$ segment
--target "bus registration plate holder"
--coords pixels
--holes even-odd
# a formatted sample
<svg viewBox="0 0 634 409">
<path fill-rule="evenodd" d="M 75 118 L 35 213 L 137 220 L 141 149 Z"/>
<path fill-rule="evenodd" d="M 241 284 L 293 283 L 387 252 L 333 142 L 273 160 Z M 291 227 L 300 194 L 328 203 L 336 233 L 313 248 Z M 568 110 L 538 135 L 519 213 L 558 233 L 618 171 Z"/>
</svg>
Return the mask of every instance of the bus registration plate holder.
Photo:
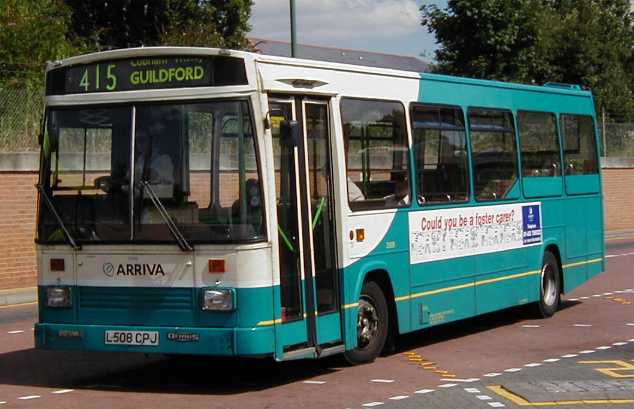
<svg viewBox="0 0 634 409">
<path fill-rule="evenodd" d="M 115 330 L 105 330 L 105 345 L 121 345 L 144 346 L 159 346 L 159 331 L 137 331 Z"/>
</svg>

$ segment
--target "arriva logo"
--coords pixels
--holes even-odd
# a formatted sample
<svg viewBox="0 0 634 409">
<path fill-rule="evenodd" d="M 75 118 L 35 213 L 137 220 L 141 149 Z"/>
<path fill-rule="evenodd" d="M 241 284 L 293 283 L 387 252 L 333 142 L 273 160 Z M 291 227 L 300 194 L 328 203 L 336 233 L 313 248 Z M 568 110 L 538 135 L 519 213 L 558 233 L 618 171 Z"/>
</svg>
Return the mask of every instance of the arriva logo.
<svg viewBox="0 0 634 409">
<path fill-rule="evenodd" d="M 161 264 L 118 264 L 116 266 L 108 262 L 103 264 L 103 271 L 105 275 L 109 277 L 120 276 L 159 276 L 157 275 L 165 276 L 165 272 Z"/>
<path fill-rule="evenodd" d="M 103 266 L 103 271 L 105 275 L 109 277 L 113 277 L 114 273 L 114 265 L 111 263 L 105 263 Z"/>
</svg>

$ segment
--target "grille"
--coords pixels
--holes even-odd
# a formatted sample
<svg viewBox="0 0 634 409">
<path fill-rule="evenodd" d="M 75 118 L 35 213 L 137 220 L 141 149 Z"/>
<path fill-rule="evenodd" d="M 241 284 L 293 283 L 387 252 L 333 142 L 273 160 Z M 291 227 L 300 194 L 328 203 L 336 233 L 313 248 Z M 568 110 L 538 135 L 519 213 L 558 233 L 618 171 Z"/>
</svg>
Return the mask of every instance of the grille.
<svg viewBox="0 0 634 409">
<path fill-rule="evenodd" d="M 82 308 L 105 309 L 146 310 L 176 310 L 180 311 L 187 310 L 192 310 L 194 299 L 194 289 L 182 288 L 136 288 L 104 287 L 81 287 L 79 293 L 79 304 Z"/>
</svg>

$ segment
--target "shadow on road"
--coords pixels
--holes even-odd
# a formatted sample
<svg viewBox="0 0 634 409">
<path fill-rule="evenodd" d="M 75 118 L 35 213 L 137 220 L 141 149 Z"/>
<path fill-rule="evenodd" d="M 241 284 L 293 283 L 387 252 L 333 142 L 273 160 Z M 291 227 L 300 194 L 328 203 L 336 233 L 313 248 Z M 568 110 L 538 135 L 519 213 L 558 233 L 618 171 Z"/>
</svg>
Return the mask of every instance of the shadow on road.
<svg viewBox="0 0 634 409">
<path fill-rule="evenodd" d="M 41 351 L 32 348 L 0 354 L 0 384 L 60 388 L 184 394 L 230 395 L 269 389 L 346 369 L 341 357 L 331 357 L 320 360 L 311 360 L 284 362 L 275 362 L 269 359 L 222 358 L 210 357 L 180 357 L 146 356 L 142 354 L 75 351 Z M 415 332 L 401 337 L 395 352 L 401 352 L 513 324 L 535 318 L 525 306 L 514 308 Z M 574 307 L 578 302 L 565 301 L 561 309 Z"/>
<path fill-rule="evenodd" d="M 134 354 L 63 351 L 45 351 L 28 349 L 0 354 L 0 384 L 64 388 L 163 393 L 226 395 L 267 389 L 337 371 L 344 363 L 336 357 L 313 361 L 296 361 L 277 363 L 271 360 L 259 359 L 200 357 L 163 357 Z"/>
<path fill-rule="evenodd" d="M 472 318 L 441 325 L 407 334 L 400 337 L 397 347 L 396 352 L 403 352 L 453 339 L 459 338 L 495 329 L 500 327 L 518 324 L 519 322 L 537 319 L 536 315 L 532 309 L 532 305 L 524 305 L 486 314 Z M 573 307 L 582 302 L 565 300 L 560 306 L 560 311 L 566 309 Z"/>
</svg>

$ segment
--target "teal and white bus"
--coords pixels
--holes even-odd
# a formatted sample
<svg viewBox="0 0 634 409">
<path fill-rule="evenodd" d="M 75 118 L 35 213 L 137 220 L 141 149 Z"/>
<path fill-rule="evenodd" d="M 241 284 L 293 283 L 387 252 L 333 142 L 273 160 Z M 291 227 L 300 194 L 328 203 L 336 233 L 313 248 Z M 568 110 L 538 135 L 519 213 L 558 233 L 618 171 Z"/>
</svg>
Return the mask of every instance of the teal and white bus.
<svg viewBox="0 0 634 409">
<path fill-rule="evenodd" d="M 34 329 L 38 348 L 229 356 L 260 356 L 283 360 L 320 357 L 342 352 L 352 363 L 371 362 L 397 335 L 530 302 L 542 317 L 556 312 L 562 295 L 604 270 L 603 217 L 596 120 L 592 94 L 578 86 L 562 84 L 533 86 L 270 56 L 220 49 L 159 47 L 102 52 L 49 63 L 46 75 L 46 115 L 42 131 L 36 244 L 39 269 L 39 321 Z"/>
</svg>

